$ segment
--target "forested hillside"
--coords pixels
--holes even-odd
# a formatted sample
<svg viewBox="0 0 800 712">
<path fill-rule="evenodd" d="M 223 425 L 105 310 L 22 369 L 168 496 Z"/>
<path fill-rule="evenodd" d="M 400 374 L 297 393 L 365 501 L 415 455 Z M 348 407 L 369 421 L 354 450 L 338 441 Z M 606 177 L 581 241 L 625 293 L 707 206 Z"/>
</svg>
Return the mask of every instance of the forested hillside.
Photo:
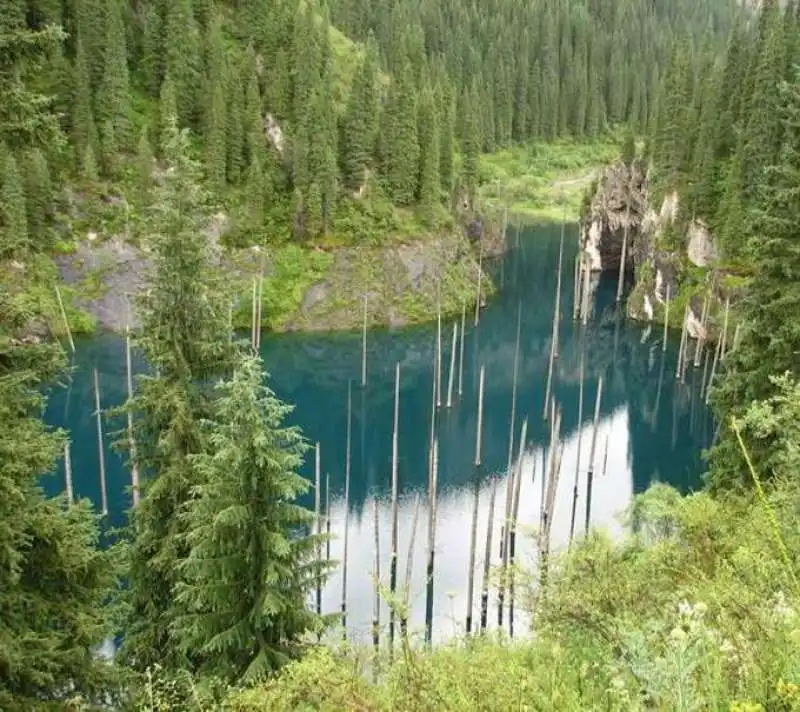
<svg viewBox="0 0 800 712">
<path fill-rule="evenodd" d="M 764 0 L 759 11 L 722 0 L 419 0 L 332 0 L 328 6 L 309 0 L 6 0 L 0 3 L 0 679 L 0 708 L 12 710 L 423 710 L 792 710 L 800 708 L 798 487 L 800 308 L 800 72 L 800 4 Z M 482 153 L 566 137 L 589 142 L 615 128 L 627 134 L 630 163 L 641 138 L 655 193 L 679 192 L 683 223 L 702 218 L 720 241 L 724 271 L 741 291 L 741 342 L 728 354 L 712 393 L 720 430 L 708 469 L 712 490 L 687 497 L 658 485 L 633 504 L 630 539 L 616 544 L 594 534 L 550 562 L 546 581 L 520 570 L 518 604 L 535 614 L 536 638 L 522 641 L 474 637 L 428 652 L 405 644 L 378 661 L 380 678 L 372 685 L 362 651 L 319 642 L 334 621 L 307 606 L 315 587 L 328 571 L 311 513 L 295 502 L 311 485 L 297 473 L 308 447 L 298 429 L 285 425 L 290 409 L 264 383 L 262 357 L 233 333 L 232 284 L 206 231 L 209 215 L 229 214 L 231 245 L 291 245 L 293 250 L 371 243 L 455 228 L 455 212 L 477 213 Z M 137 378 L 112 434 L 130 472 L 136 507 L 111 548 L 88 504 L 44 497 L 38 481 L 69 455 L 68 438 L 43 424 L 44 389 L 64 376 L 67 361 L 47 323 L 76 317 L 68 301 L 62 315 L 51 254 L 68 251 L 94 229 L 148 249 L 148 287 L 135 298 L 143 327 L 129 337 L 153 369 Z M 115 661 L 99 658 L 98 646 L 114 636 L 123 642 Z"/>
<path fill-rule="evenodd" d="M 39 246 L 51 241 L 51 219 L 70 215 L 76 207 L 114 224 L 124 219 L 112 207 L 122 200 L 128 221 L 148 203 L 154 175 L 152 156 L 163 157 L 163 117 L 176 110 L 180 126 L 188 128 L 214 201 L 232 211 L 238 243 L 304 239 L 335 233 L 352 240 L 378 240 L 396 230 L 420 231 L 446 224 L 453 194 L 475 198 L 479 154 L 517 142 L 568 135 L 591 138 L 627 121 L 643 132 L 659 107 L 660 81 L 677 40 L 712 48 L 730 20 L 726 2 L 669 3 L 556 1 L 539 3 L 337 2 L 253 0 L 232 4 L 208 0 L 11 2 L 3 20 L 7 33 L 21 25 L 37 31 L 51 25 L 63 28 L 35 66 L 29 56 L 8 56 L 8 71 L 22 69 L 26 85 L 53 100 L 46 108 L 65 140 L 32 146 L 24 135 L 6 135 L 6 230 Z M 56 190 L 66 181 L 78 188 L 66 198 Z M 24 175 L 28 184 L 23 192 L 14 176 Z M 24 225 L 12 215 L 22 216 L 24 194 L 27 217 Z"/>
<path fill-rule="evenodd" d="M 739 450 L 729 426 L 730 415 L 741 415 L 749 403 L 774 396 L 778 388 L 772 378 L 785 372 L 798 374 L 800 339 L 798 321 L 800 262 L 796 251 L 800 210 L 796 192 L 800 173 L 800 75 L 800 9 L 795 1 L 784 3 L 768 0 L 757 15 L 741 14 L 733 25 L 724 54 L 707 51 L 692 54 L 682 45 L 676 45 L 664 83 L 665 100 L 649 138 L 654 166 L 652 178 L 661 191 L 677 189 L 681 196 L 680 231 L 691 218 L 701 219 L 710 229 L 721 252 L 719 271 L 731 286 L 746 295 L 739 305 L 742 327 L 740 344 L 727 363 L 727 375 L 714 397 L 722 425 L 722 439 L 714 453 L 713 481 L 724 486 L 748 479 Z M 778 433 L 774 425 L 759 433 L 757 463 L 770 475 Z"/>
</svg>

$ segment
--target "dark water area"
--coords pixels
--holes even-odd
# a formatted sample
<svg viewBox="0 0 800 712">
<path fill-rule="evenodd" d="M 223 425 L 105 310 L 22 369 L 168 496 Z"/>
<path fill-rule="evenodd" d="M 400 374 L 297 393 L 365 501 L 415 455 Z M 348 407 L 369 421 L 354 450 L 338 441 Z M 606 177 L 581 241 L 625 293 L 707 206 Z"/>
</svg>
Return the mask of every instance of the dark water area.
<svg viewBox="0 0 800 712">
<path fill-rule="evenodd" d="M 419 328 L 369 331 L 367 347 L 367 387 L 361 388 L 361 333 L 264 335 L 261 349 L 271 386 L 280 398 L 296 406 L 289 421 L 300 426 L 309 442 L 320 442 L 323 477 L 330 475 L 331 557 L 342 559 L 348 382 L 352 388 L 352 426 L 348 589 L 348 627 L 356 640 L 368 640 L 373 606 L 374 502 L 378 501 L 381 577 L 388 582 L 394 369 L 399 362 L 401 374 L 398 471 L 400 491 L 399 580 L 403 584 L 416 494 L 421 502 L 410 591 L 412 629 L 417 630 L 424 624 L 428 462 L 436 323 Z M 474 313 L 467 314 L 462 397 L 457 394 L 458 374 L 454 378 L 453 406 L 446 408 L 453 321 L 442 323 L 442 405 L 437 414 L 439 453 L 434 612 L 434 640 L 441 640 L 464 629 L 470 522 L 476 486 L 479 494 L 477 588 L 481 583 L 490 490 L 496 481 L 495 543 L 504 509 L 518 309 L 522 304 L 513 467 L 516 463 L 522 419 L 529 420 L 522 464 L 520 523 L 525 531 L 537 528 L 541 511 L 542 463 L 549 443 L 549 427 L 543 416 L 561 227 L 547 226 L 509 232 L 510 251 L 492 266 L 499 289 L 474 326 Z M 633 497 L 655 481 L 667 482 L 685 492 L 699 486 L 703 469 L 702 450 L 711 442 L 713 421 L 700 395 L 700 369 L 688 369 L 685 384 L 675 378 L 679 334 L 671 334 L 664 352 L 661 330 L 624 319 L 624 307 L 615 305 L 616 279 L 603 277 L 597 288 L 593 315 L 587 327 L 573 321 L 573 261 L 577 251 L 576 226 L 566 227 L 559 354 L 554 367 L 554 394 L 562 410 L 562 437 L 565 445 L 552 528 L 553 549 L 567 543 L 579 438 L 580 443 L 579 494 L 576 517 L 582 532 L 585 515 L 585 491 L 595 398 L 600 376 L 604 378 L 596 453 L 591 523 L 618 536 L 625 530 L 618 517 Z M 99 464 L 91 371 L 98 369 L 103 410 L 125 400 L 124 340 L 106 333 L 78 342 L 72 379 L 51 394 L 46 420 L 71 432 L 75 496 L 88 497 L 100 508 Z M 130 502 L 128 470 L 110 444 L 123 421 L 104 421 L 110 526 L 123 525 Z M 477 473 L 473 464 L 480 367 L 485 367 L 482 468 Z M 339 571 L 328 581 L 323 594 L 323 609 L 332 612 L 341 608 L 342 584 Z M 64 490 L 63 466 L 43 483 L 51 495 Z M 522 563 L 535 563 L 535 546 L 529 536 L 517 548 Z M 584 409 L 579 423 L 580 353 L 585 348 Z M 313 480 L 314 457 L 310 450 L 302 473 Z M 143 372 L 145 364 L 134 357 L 134 371 Z M 496 621 L 493 597 L 491 621 Z"/>
</svg>

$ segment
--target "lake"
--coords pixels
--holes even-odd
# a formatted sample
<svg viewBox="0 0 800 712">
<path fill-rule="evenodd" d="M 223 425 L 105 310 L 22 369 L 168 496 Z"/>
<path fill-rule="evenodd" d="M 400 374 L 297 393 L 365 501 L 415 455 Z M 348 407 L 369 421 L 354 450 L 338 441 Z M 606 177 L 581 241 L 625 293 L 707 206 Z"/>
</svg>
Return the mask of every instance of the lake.
<svg viewBox="0 0 800 712">
<path fill-rule="evenodd" d="M 348 387 L 352 389 L 351 483 L 349 509 L 348 632 L 355 641 L 369 641 L 374 595 L 374 504 L 378 503 L 381 579 L 388 583 L 393 406 L 395 364 L 400 363 L 399 450 L 399 582 L 403 584 L 415 502 L 421 494 L 410 591 L 411 629 L 419 632 L 425 621 L 425 567 L 428 532 L 426 499 L 436 328 L 435 322 L 423 327 L 367 332 L 367 387 L 361 388 L 362 334 L 264 334 L 261 347 L 271 386 L 280 398 L 296 406 L 290 421 L 301 426 L 309 443 L 320 442 L 322 472 L 330 476 L 331 557 L 342 558 Z M 456 374 L 452 408 L 446 406 L 453 322 L 443 322 L 442 405 L 437 414 L 438 478 L 433 641 L 443 640 L 464 629 L 471 520 L 476 488 L 479 502 L 475 613 L 477 620 L 490 492 L 496 483 L 493 565 L 498 562 L 499 528 L 505 504 L 517 321 L 521 315 L 513 464 L 516 468 L 522 419 L 528 420 L 521 466 L 520 527 L 529 534 L 539 525 L 542 494 L 542 464 L 549 444 L 549 426 L 543 417 L 561 226 L 509 230 L 510 251 L 490 266 L 499 288 L 474 326 L 474 312 L 467 315 L 462 396 L 458 398 Z M 555 399 L 562 409 L 563 458 L 552 521 L 552 549 L 568 543 L 579 438 L 581 455 L 575 530 L 583 534 L 586 502 L 585 489 L 598 379 L 603 379 L 590 524 L 619 536 L 624 530 L 617 515 L 653 481 L 668 482 L 684 492 L 698 486 L 703 468 L 702 451 L 712 440 L 713 422 L 700 394 L 701 369 L 688 369 L 685 384 L 675 378 L 679 334 L 671 334 L 665 351 L 662 347 L 662 330 L 624 319 L 624 306 L 615 304 L 616 278 L 603 276 L 598 285 L 592 318 L 586 327 L 572 320 L 574 259 L 577 251 L 577 226 L 566 227 L 559 348 L 553 378 Z M 77 341 L 72 378 L 51 394 L 46 420 L 71 432 L 75 495 L 90 498 L 100 508 L 99 466 L 92 373 L 97 368 L 103 409 L 120 404 L 125 398 L 124 341 L 114 334 L 103 334 Z M 109 526 L 123 525 L 130 502 L 128 472 L 109 444 L 124 423 L 104 421 Z M 481 468 L 474 467 L 480 367 L 486 368 Z M 339 611 L 342 597 L 341 573 L 335 573 L 323 589 L 323 611 Z M 524 564 L 536 561 L 532 535 L 517 544 L 517 558 Z M 64 490 L 63 464 L 43 485 L 50 495 Z M 583 415 L 578 419 L 581 350 L 585 358 Z M 315 458 L 310 450 L 302 473 L 313 480 Z M 496 598 L 490 596 L 490 627 L 497 627 Z M 134 358 L 134 370 L 144 371 L 142 358 Z M 385 627 L 389 614 L 384 606 L 380 623 Z M 517 615 L 517 631 L 525 624 Z"/>
</svg>

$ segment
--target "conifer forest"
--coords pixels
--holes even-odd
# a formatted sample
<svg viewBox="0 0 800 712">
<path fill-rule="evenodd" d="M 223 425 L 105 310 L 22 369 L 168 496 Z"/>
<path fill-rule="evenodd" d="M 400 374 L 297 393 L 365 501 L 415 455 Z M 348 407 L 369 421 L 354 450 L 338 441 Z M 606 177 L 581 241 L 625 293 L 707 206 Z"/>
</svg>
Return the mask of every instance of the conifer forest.
<svg viewBox="0 0 800 712">
<path fill-rule="evenodd" d="M 800 710 L 800 63 L 800 0 L 0 0 L 0 710 L 260 711 L 517 710 Z M 453 554 L 435 534 L 440 413 L 461 399 L 465 338 L 512 280 L 491 267 L 530 226 L 509 208 L 526 202 L 550 211 L 561 237 L 554 315 L 544 314 L 547 348 L 518 391 L 547 392 L 530 415 L 516 399 L 519 363 L 523 319 L 543 309 L 533 297 L 496 317 L 514 334 L 513 389 L 506 489 L 492 485 L 486 541 L 475 541 L 477 514 L 457 546 L 471 549 L 468 622 L 443 644 L 408 632 L 411 564 L 426 575 L 428 622 L 435 568 Z M 301 339 L 265 352 L 260 340 L 285 338 L 280 332 L 353 331 L 354 358 L 341 382 L 345 522 L 350 517 L 351 411 L 370 377 L 368 354 L 391 350 L 384 327 L 425 328 L 437 329 L 437 347 L 424 350 L 426 380 L 423 474 L 412 521 L 397 522 L 398 414 L 402 358 L 387 355 L 387 417 L 364 425 L 394 445 L 379 474 L 392 493 L 393 534 L 380 570 L 375 498 L 375 611 L 368 646 L 347 637 L 348 529 L 333 531 L 314 433 L 304 432 L 276 382 L 300 359 Z M 584 397 L 590 302 L 601 275 L 613 274 L 619 323 L 647 322 L 653 360 L 678 348 L 677 386 L 693 372 L 713 426 L 690 492 L 671 487 L 664 471 L 626 503 L 624 534 L 617 536 L 576 522 L 578 463 L 568 546 L 550 548 L 551 516 L 565 444 L 555 392 L 579 399 L 577 458 L 587 449 L 590 503 L 602 397 L 616 398 L 611 378 Z M 48 400 L 74 383 L 75 353 L 107 330 L 119 334 L 122 402 L 103 406 L 95 367 L 91 427 L 98 431 L 103 501 L 72 494 L 84 474 L 80 449 L 98 450 L 48 419 Z M 514 556 L 526 429 L 543 429 L 541 518 L 519 530 L 536 544 L 536 563 Z M 476 471 L 491 445 L 493 405 L 483 421 L 484 370 L 463 398 L 480 404 L 461 448 Z M 109 523 L 103 441 L 124 465 L 126 505 L 122 527 Z M 573 303 L 561 303 L 565 222 L 574 228 L 580 206 Z M 320 602 L 324 583 L 344 575 L 342 600 Z M 411 527 L 427 558 L 406 563 L 405 543 Z M 560 320 L 579 332 L 574 367 Z M 134 277 L 118 288 L 111 275 L 127 259 Z M 611 176 L 624 176 L 624 201 L 615 203 Z M 472 600 L 476 550 L 483 576 Z M 703 260 L 694 257 L 698 241 L 714 245 Z M 131 375 L 131 351 L 148 366 Z M 329 547 L 344 536 L 344 563 Z M 321 396 L 312 407 L 334 420 Z"/>
</svg>

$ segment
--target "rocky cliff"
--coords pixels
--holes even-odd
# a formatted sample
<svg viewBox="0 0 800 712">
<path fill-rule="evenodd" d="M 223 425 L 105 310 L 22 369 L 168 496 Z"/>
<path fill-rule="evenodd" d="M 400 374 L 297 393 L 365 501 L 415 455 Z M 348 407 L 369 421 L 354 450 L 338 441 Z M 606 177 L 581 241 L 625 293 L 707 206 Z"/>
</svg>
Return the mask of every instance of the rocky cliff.
<svg viewBox="0 0 800 712">
<path fill-rule="evenodd" d="M 445 314 L 461 313 L 462 304 L 475 305 L 480 259 L 500 254 L 505 249 L 501 231 L 490 227 L 494 222 L 475 215 L 462 215 L 451 230 L 417 239 L 390 242 L 385 246 L 316 248 L 291 244 L 266 248 L 220 249 L 222 266 L 230 276 L 231 286 L 241 296 L 233 318 L 239 326 L 249 326 L 253 280 L 264 274 L 264 327 L 276 330 L 326 330 L 359 328 L 363 322 L 363 297 L 367 295 L 367 318 L 371 326 L 395 326 L 435 319 L 439 299 Z M 57 256 L 55 262 L 75 306 L 92 316 L 99 327 L 116 331 L 138 326 L 134 297 L 144 288 L 151 262 L 147 246 L 134 244 L 123 235 L 105 235 L 90 231 L 75 243 L 71 252 Z M 212 217 L 206 232 L 213 243 L 220 243 L 231 221 L 222 213 Z M 495 290 L 485 268 L 481 280 L 481 302 Z"/>
<path fill-rule="evenodd" d="M 628 239 L 625 271 L 634 275 L 634 286 L 627 299 L 627 315 L 636 320 L 664 322 L 669 299 L 669 325 L 680 329 L 685 315 L 690 338 L 714 339 L 724 330 L 727 312 L 729 340 L 733 338 L 735 327 L 735 307 L 745 293 L 747 280 L 725 265 L 724 258 L 709 229 L 702 221 L 682 215 L 680 195 L 676 192 L 667 193 L 656 208 L 650 195 L 647 171 L 638 159 L 631 167 L 619 162 L 605 169 L 584 206 L 580 233 L 581 259 L 595 277 L 603 271 L 618 275 L 626 234 Z"/>
</svg>

